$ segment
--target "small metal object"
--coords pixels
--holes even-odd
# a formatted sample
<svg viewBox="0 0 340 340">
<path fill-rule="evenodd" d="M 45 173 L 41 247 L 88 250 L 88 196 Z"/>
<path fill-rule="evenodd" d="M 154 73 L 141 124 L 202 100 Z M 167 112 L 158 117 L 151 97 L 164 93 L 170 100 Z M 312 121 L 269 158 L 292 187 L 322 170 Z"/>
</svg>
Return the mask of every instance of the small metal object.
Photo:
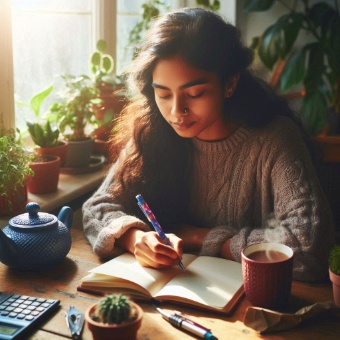
<svg viewBox="0 0 340 340">
<path fill-rule="evenodd" d="M 72 339 L 81 339 L 81 333 L 83 328 L 84 322 L 84 313 L 78 310 L 72 306 L 70 306 L 70 308 L 68 312 L 66 312 L 66 321 L 71 333 Z"/>
</svg>

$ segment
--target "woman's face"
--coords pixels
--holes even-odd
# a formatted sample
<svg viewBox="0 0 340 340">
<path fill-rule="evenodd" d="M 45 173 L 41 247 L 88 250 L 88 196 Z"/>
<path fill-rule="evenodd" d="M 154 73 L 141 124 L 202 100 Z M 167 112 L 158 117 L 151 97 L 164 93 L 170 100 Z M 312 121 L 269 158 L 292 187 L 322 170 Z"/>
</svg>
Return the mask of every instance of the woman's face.
<svg viewBox="0 0 340 340">
<path fill-rule="evenodd" d="M 153 85 L 156 103 L 165 120 L 171 125 L 178 135 L 187 138 L 197 137 L 203 140 L 216 140 L 225 138 L 228 135 L 229 127 L 223 116 L 223 104 L 226 92 L 222 86 L 218 78 L 214 73 L 201 70 L 193 67 L 188 64 L 181 58 L 176 56 L 168 59 L 162 59 L 157 62 L 153 72 Z"/>
</svg>

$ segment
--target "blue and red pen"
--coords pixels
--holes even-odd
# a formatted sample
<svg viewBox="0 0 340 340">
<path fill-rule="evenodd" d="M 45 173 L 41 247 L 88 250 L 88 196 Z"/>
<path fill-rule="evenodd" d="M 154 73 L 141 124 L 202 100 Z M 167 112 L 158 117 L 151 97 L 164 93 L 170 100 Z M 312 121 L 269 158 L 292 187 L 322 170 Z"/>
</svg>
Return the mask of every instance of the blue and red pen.
<svg viewBox="0 0 340 340">
<path fill-rule="evenodd" d="M 144 214 L 150 222 L 161 239 L 163 244 L 165 244 L 171 247 L 173 247 L 169 240 L 166 236 L 156 218 L 146 202 L 145 202 L 143 198 L 140 194 L 136 196 L 137 202 L 140 208 Z M 180 261 L 178 265 L 182 270 L 186 270 L 182 262 Z"/>
</svg>

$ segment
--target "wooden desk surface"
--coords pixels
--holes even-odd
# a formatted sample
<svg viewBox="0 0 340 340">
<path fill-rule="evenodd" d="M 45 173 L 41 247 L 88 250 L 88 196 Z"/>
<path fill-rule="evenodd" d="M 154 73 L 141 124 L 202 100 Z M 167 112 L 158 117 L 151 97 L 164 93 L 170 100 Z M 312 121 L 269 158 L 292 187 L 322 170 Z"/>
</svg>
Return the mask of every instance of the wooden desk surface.
<svg viewBox="0 0 340 340">
<path fill-rule="evenodd" d="M 0 262 L 0 291 L 7 291 L 47 298 L 57 299 L 61 301 L 61 307 L 54 315 L 35 332 L 30 334 L 29 339 L 40 340 L 58 340 L 71 338 L 65 319 L 65 313 L 71 305 L 80 310 L 85 311 L 88 306 L 97 301 L 97 297 L 75 290 L 81 278 L 86 275 L 88 270 L 100 264 L 100 260 L 92 251 L 90 246 L 85 238 L 79 221 L 75 221 L 72 230 L 72 248 L 66 259 L 58 266 L 45 271 L 32 273 L 13 271 Z M 317 339 L 340 339 L 340 312 L 316 317 L 312 320 L 306 321 L 303 325 L 288 331 L 266 335 L 260 335 L 252 329 L 245 326 L 243 322 L 246 311 L 250 304 L 244 297 L 233 315 L 229 317 L 215 315 L 189 308 L 184 308 L 173 305 L 165 305 L 164 309 L 179 310 L 197 319 L 202 324 L 211 329 L 213 333 L 219 340 L 228 339 L 251 339 L 255 338 L 274 339 L 306 339 L 310 340 Z M 138 339 L 145 340 L 196 339 L 173 327 L 167 322 L 150 306 L 146 303 L 140 303 L 144 311 L 144 316 L 142 326 L 138 333 Z M 294 282 L 292 289 L 292 302 L 298 306 L 296 310 L 303 306 L 309 305 L 319 301 L 325 301 L 332 300 L 332 291 L 331 284 L 314 285 Z M 83 340 L 92 339 L 91 333 L 85 324 L 83 332 Z"/>
</svg>

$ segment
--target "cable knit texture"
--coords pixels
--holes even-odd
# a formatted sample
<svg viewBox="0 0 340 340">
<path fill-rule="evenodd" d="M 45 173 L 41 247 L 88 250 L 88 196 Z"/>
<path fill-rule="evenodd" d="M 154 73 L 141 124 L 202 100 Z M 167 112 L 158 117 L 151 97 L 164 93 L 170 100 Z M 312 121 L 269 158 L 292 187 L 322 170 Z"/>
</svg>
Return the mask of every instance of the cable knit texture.
<svg viewBox="0 0 340 340">
<path fill-rule="evenodd" d="M 317 178 L 307 150 L 297 128 L 288 118 L 280 117 L 264 129 L 250 129 L 242 127 L 226 139 L 218 142 L 210 142 L 193 139 L 195 148 L 191 182 L 190 217 L 197 225 L 211 228 L 202 246 L 201 255 L 218 256 L 224 240 L 230 239 L 231 251 L 236 261 L 241 261 L 241 249 L 247 245 L 256 242 L 279 242 L 289 245 L 294 251 L 294 279 L 309 281 L 319 280 L 327 276 L 327 262 L 329 249 L 333 241 L 333 231 L 331 215 L 326 199 Z M 113 180 L 116 165 L 112 166 L 107 177 L 99 189 L 83 206 L 84 228 L 87 237 L 96 253 L 103 257 L 114 257 L 114 241 L 125 233 L 129 228 L 134 227 L 145 231 L 150 230 L 148 225 L 133 216 L 127 216 L 120 205 L 109 195 L 108 190 Z M 274 215 L 278 223 L 273 225 L 267 221 Z"/>
</svg>

